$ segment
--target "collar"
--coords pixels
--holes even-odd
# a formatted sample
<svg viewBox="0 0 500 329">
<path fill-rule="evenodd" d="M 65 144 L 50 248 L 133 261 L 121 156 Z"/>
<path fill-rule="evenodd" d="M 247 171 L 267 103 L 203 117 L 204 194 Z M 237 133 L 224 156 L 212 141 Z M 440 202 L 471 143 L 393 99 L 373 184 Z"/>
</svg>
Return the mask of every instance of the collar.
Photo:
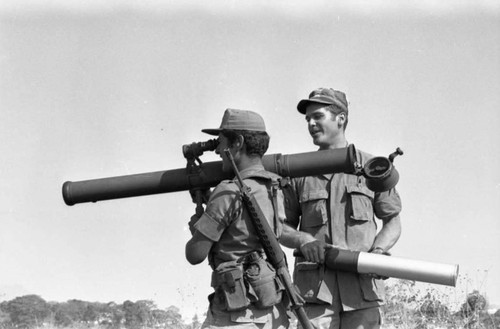
<svg viewBox="0 0 500 329">
<path fill-rule="evenodd" d="M 261 164 L 257 164 L 246 168 L 240 171 L 240 176 L 241 174 L 242 179 L 250 178 L 250 177 L 271 178 L 270 174 L 269 172 L 265 170 L 264 166 Z"/>
</svg>

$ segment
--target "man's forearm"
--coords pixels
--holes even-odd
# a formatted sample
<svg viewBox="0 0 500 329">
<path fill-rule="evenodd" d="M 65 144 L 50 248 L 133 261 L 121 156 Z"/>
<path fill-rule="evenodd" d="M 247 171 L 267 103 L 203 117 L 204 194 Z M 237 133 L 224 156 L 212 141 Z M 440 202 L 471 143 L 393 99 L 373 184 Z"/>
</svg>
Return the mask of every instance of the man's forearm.
<svg viewBox="0 0 500 329">
<path fill-rule="evenodd" d="M 283 231 L 280 238 L 280 243 L 284 246 L 288 248 L 294 249 L 299 248 L 304 244 L 311 241 L 316 240 L 309 233 L 301 232 L 286 224 L 283 224 Z"/>
<path fill-rule="evenodd" d="M 325 251 L 326 245 L 324 241 L 318 240 L 308 233 L 295 230 L 295 229 L 288 225 L 284 225 L 283 232 L 280 239 L 280 243 L 286 247 L 295 249 L 299 249 L 302 255 L 307 261 L 319 263 L 323 263 L 325 258 Z"/>
<path fill-rule="evenodd" d="M 387 251 L 395 245 L 399 238 L 401 234 L 401 223 L 399 215 L 389 220 L 384 221 L 383 227 L 377 235 L 371 249 L 373 250 L 378 248 L 383 251 Z"/>
</svg>

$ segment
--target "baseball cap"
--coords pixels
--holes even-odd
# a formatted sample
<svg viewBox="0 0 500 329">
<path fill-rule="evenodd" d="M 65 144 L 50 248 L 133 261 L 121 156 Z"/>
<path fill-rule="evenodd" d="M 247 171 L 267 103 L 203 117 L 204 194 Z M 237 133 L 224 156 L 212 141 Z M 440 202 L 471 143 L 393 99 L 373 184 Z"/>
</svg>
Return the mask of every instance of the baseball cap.
<svg viewBox="0 0 500 329">
<path fill-rule="evenodd" d="M 258 114 L 254 112 L 245 110 L 233 109 L 229 108 L 225 110 L 220 127 L 221 128 L 208 129 L 204 129 L 201 131 L 211 135 L 218 135 L 221 131 L 226 130 L 241 130 L 250 131 L 265 132 L 266 130 L 265 124 L 263 118 Z"/>
<path fill-rule="evenodd" d="M 300 113 L 305 114 L 306 112 L 306 107 L 311 103 L 317 103 L 331 105 L 335 105 L 346 112 L 348 112 L 348 105 L 347 101 L 346 96 L 343 92 L 329 88 L 317 88 L 311 92 L 308 99 L 303 99 L 298 103 L 297 108 Z"/>
</svg>

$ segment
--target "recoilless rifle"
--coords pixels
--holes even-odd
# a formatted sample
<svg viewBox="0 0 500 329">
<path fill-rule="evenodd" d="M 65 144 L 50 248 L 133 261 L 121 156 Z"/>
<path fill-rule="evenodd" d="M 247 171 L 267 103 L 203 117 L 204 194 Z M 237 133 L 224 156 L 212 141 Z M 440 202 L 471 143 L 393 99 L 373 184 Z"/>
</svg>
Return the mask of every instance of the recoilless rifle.
<svg viewBox="0 0 500 329">
<path fill-rule="evenodd" d="M 186 168 L 161 171 L 72 182 L 68 181 L 63 184 L 62 191 L 64 202 L 70 206 L 80 203 L 100 201 L 190 190 L 194 190 L 198 213 L 203 211 L 201 190 L 215 186 L 223 180 L 234 178 L 234 173 L 222 171 L 222 161 L 202 162 L 200 156 L 206 151 L 213 151 L 217 146 L 217 139 L 182 145 L 182 152 L 187 161 Z M 264 155 L 263 160 L 264 168 L 281 176 L 290 178 L 335 173 L 345 173 L 359 175 L 365 177 L 368 188 L 376 192 L 386 191 L 394 187 L 399 180 L 399 174 L 393 164 L 394 158 L 404 153 L 398 148 L 386 158 L 381 156 L 374 157 L 361 166 L 357 160 L 355 148 L 352 144 L 345 148 L 284 155 L 276 154 Z M 359 273 L 370 273 L 378 275 L 431 283 L 455 286 L 458 274 L 458 265 L 453 265 L 415 260 L 333 248 L 326 252 L 326 265 L 331 268 Z"/>
<path fill-rule="evenodd" d="M 220 181 L 233 178 L 233 173 L 222 171 L 222 161 L 202 162 L 200 158 L 204 151 L 214 151 L 217 145 L 216 139 L 184 145 L 181 149 L 187 161 L 186 168 L 96 179 L 74 182 L 68 181 L 63 184 L 62 191 L 64 202 L 68 205 L 73 205 L 81 203 L 174 192 L 196 189 L 203 189 L 216 186 Z M 298 177 L 334 173 L 348 173 L 365 176 L 369 189 L 377 192 L 388 190 L 396 185 L 399 179 L 399 175 L 392 162 L 395 156 L 403 153 L 399 148 L 387 158 L 383 157 L 374 157 L 361 168 L 356 158 L 356 150 L 353 144 L 345 148 L 285 155 L 279 154 L 264 155 L 263 164 L 266 170 L 273 172 L 283 177 Z"/>
</svg>

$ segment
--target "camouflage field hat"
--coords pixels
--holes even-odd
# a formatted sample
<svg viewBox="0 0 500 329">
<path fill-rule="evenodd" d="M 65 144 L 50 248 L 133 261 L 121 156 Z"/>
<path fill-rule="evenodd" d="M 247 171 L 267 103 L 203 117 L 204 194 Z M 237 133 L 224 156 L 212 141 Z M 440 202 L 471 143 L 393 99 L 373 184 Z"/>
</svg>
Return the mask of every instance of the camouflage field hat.
<svg viewBox="0 0 500 329">
<path fill-rule="evenodd" d="M 221 131 L 226 130 L 241 130 L 248 131 L 265 132 L 266 130 L 265 124 L 263 118 L 258 114 L 254 112 L 245 110 L 231 109 L 226 109 L 223 116 L 221 124 L 219 128 L 209 129 L 203 129 L 202 132 L 212 135 L 218 135 Z"/>
<path fill-rule="evenodd" d="M 329 88 L 318 88 L 311 92 L 308 99 L 303 99 L 298 103 L 297 108 L 300 113 L 305 114 L 306 112 L 306 107 L 311 103 L 317 103 L 329 105 L 334 105 L 338 107 L 347 113 L 348 113 L 348 105 L 347 101 L 346 96 L 343 92 Z"/>
</svg>

